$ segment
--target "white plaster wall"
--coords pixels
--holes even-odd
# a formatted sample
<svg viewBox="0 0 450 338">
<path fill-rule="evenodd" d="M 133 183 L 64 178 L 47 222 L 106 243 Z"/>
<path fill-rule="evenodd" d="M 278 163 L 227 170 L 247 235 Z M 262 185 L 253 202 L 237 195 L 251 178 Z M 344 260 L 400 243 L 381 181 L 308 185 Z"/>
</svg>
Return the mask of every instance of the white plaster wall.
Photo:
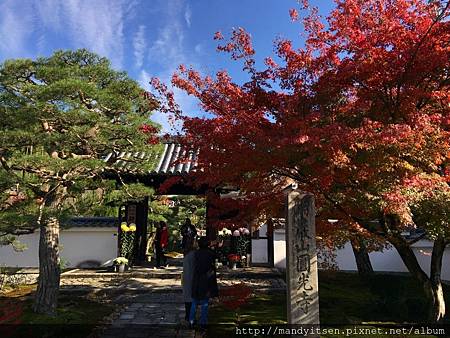
<svg viewBox="0 0 450 338">
<path fill-rule="evenodd" d="M 21 252 L 17 252 L 13 250 L 12 246 L 0 246 L 0 264 L 5 265 L 11 267 L 38 267 L 38 251 L 39 235 L 39 231 L 35 232 L 35 233 L 27 235 L 23 235 L 18 238 L 19 241 L 27 246 L 28 248 Z"/>
<path fill-rule="evenodd" d="M 370 257 L 373 268 L 377 271 L 388 271 L 407 272 L 406 267 L 404 267 L 403 263 L 400 257 L 395 250 L 389 249 L 382 252 L 375 252 L 370 254 Z M 357 270 L 356 262 L 354 256 L 350 243 L 348 243 L 341 249 L 336 251 L 336 262 L 340 270 L 351 270 L 349 271 Z"/>
<path fill-rule="evenodd" d="M 374 271 L 407 272 L 406 266 L 405 266 L 397 252 L 393 247 L 382 252 L 374 252 L 369 254 Z M 428 240 L 420 240 L 412 246 L 419 263 L 424 271 L 429 275 L 432 248 L 433 242 Z M 337 251 L 336 261 L 340 270 L 357 270 L 356 263 L 350 243 L 347 243 L 343 249 Z M 442 273 L 441 277 L 445 280 L 450 280 L 450 249 L 448 246 L 443 256 Z"/>
<path fill-rule="evenodd" d="M 61 231 L 60 240 L 61 250 L 60 255 L 67 263 L 69 267 L 75 267 L 79 264 L 86 261 L 97 261 L 104 265 L 108 265 L 117 255 L 117 236 L 113 235 L 118 232 L 116 227 L 110 228 L 72 228 L 67 230 Z M 15 252 L 11 246 L 0 246 L 0 264 L 12 267 L 38 267 L 38 253 L 39 231 L 32 234 L 20 236 L 19 241 L 27 245 L 28 249 L 22 252 Z"/>
<path fill-rule="evenodd" d="M 252 263 L 268 263 L 268 250 L 267 245 L 268 241 L 265 239 L 252 239 L 251 247 L 252 251 L 252 253 L 251 257 Z"/>
<path fill-rule="evenodd" d="M 286 267 L 286 250 L 285 231 L 281 229 L 282 230 L 278 229 L 274 231 L 274 266 L 278 268 L 285 269 Z"/>
<path fill-rule="evenodd" d="M 393 247 L 382 252 L 376 252 L 370 253 L 370 257 L 372 265 L 375 271 L 403 272 L 407 272 L 406 268 L 397 252 Z M 275 267 L 285 269 L 286 267 L 286 258 L 285 232 L 282 228 L 274 231 L 274 263 Z M 413 245 L 413 250 L 422 268 L 425 272 L 429 273 L 432 248 L 433 242 L 428 240 L 421 240 Z M 337 250 L 336 262 L 340 270 L 356 271 L 357 268 L 354 256 L 350 243 L 347 243 L 343 249 Z M 443 257 L 442 272 L 442 279 L 446 280 L 450 280 L 450 247 L 447 247 Z M 258 254 L 255 248 L 255 254 Z"/>
<path fill-rule="evenodd" d="M 70 230 L 61 232 L 61 241 L 62 249 L 61 256 L 69 262 L 69 266 L 74 267 L 85 261 L 98 261 L 102 265 L 109 265 L 113 259 L 117 257 L 117 236 L 113 235 L 117 233 L 117 228 L 114 227 L 110 228 L 71 228 Z"/>
<path fill-rule="evenodd" d="M 268 240 L 266 239 L 252 239 L 251 246 L 251 259 L 252 263 L 268 263 Z M 259 236 L 263 237 L 267 237 L 267 226 L 266 224 L 262 224 L 259 228 Z"/>
</svg>

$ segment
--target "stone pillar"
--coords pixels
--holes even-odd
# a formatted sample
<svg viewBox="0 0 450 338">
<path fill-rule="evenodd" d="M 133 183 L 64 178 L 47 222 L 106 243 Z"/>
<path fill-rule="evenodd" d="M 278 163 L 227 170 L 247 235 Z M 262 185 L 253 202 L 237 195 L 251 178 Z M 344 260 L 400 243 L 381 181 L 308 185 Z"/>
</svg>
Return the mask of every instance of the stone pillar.
<svg viewBox="0 0 450 338">
<path fill-rule="evenodd" d="M 314 195 L 299 191 L 291 188 L 287 193 L 286 251 L 287 305 L 288 324 L 295 324 L 303 325 L 314 324 L 319 324 L 319 305 L 318 286 L 317 263 L 315 220 L 315 216 Z"/>
</svg>

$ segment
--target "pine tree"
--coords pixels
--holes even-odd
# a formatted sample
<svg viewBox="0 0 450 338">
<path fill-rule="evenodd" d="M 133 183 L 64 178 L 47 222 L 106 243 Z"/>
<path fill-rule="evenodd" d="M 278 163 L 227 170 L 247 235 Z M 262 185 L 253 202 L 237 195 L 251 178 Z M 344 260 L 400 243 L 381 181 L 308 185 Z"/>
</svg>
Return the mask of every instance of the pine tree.
<svg viewBox="0 0 450 338">
<path fill-rule="evenodd" d="M 159 146 L 148 146 L 149 134 L 157 131 L 149 120 L 151 111 L 157 107 L 157 103 L 125 73 L 113 70 L 108 60 L 85 50 L 71 51 L 57 51 L 52 56 L 35 60 L 24 59 L 8 60 L 0 65 L 0 118 L 2 122 L 0 141 L 0 210 L 0 238 L 11 241 L 11 236 L 40 230 L 39 255 L 39 279 L 34 308 L 35 312 L 55 315 L 60 281 L 59 252 L 58 240 L 61 220 L 85 202 L 84 197 L 95 191 L 100 195 L 121 195 L 117 192 L 120 173 L 113 167 L 114 155 L 110 161 L 104 162 L 105 155 L 112 152 L 118 154 L 124 151 L 138 151 L 144 149 L 148 153 L 161 151 Z M 142 186 L 124 186 L 123 193 L 131 197 L 148 193 Z M 106 171 L 117 175 L 105 177 Z"/>
</svg>

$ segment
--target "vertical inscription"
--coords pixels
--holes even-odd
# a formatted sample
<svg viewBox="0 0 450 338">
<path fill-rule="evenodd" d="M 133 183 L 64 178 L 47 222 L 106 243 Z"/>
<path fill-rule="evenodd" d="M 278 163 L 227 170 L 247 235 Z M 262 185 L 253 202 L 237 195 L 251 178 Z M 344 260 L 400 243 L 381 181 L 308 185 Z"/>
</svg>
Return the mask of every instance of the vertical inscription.
<svg viewBox="0 0 450 338">
<path fill-rule="evenodd" d="M 127 224 L 136 223 L 136 210 L 137 206 L 134 204 L 129 204 L 127 208 Z"/>
<path fill-rule="evenodd" d="M 307 196 L 304 196 L 299 203 L 295 203 L 293 207 L 293 223 L 292 225 L 294 229 L 296 241 L 295 247 L 297 275 L 297 285 L 296 290 L 302 296 L 296 300 L 296 303 L 303 312 L 304 314 L 308 314 L 311 300 L 310 294 L 313 289 L 310 283 L 311 262 L 309 253 L 311 237 L 309 233 L 309 223 L 308 225 L 309 208 L 306 202 Z"/>
<path fill-rule="evenodd" d="M 287 228 L 286 227 L 287 244 L 287 269 L 288 291 L 288 322 L 292 324 L 319 324 L 318 294 L 317 271 L 317 258 L 315 238 L 315 212 L 313 195 L 293 190 L 288 193 Z"/>
</svg>

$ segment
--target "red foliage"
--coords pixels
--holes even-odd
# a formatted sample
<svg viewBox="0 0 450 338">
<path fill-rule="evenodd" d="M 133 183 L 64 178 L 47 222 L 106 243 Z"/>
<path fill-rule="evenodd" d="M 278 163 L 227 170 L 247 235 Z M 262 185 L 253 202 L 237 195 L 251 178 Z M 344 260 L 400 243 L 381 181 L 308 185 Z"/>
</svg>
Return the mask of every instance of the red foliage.
<svg viewBox="0 0 450 338">
<path fill-rule="evenodd" d="M 236 84 L 225 70 L 218 72 L 215 78 L 203 77 L 194 69 L 181 67 L 171 80 L 175 86 L 198 98 L 202 109 L 212 116 L 207 118 L 191 117 L 180 111 L 167 87 L 155 80 L 154 86 L 165 99 L 164 109 L 182 121 L 185 134 L 181 141 L 200 151 L 197 179 L 212 186 L 229 185 L 238 186 L 245 195 L 246 210 L 262 212 L 271 208 L 271 202 L 279 196 L 287 182 L 296 181 L 302 189 L 315 193 L 318 207 L 318 221 L 321 234 L 332 233 L 342 235 L 343 224 L 349 235 L 370 235 L 360 220 L 380 219 L 387 214 L 397 215 L 405 225 L 411 221 L 410 204 L 426 189 L 448 190 L 450 159 L 450 114 L 449 75 L 450 36 L 449 3 L 442 1 L 400 0 L 337 0 L 335 8 L 324 23 L 317 10 L 304 1 L 300 9 L 308 11 L 302 20 L 307 35 L 305 45 L 297 49 L 293 41 L 280 39 L 275 42 L 276 56 L 265 59 L 266 69 L 257 70 L 250 35 L 243 28 L 234 29 L 229 40 L 222 43 L 217 49 L 230 54 L 233 60 L 242 60 L 251 80 L 243 84 Z M 298 19 L 297 11 L 290 11 L 291 18 Z M 328 216 L 339 221 L 335 224 L 327 222 Z M 223 41 L 223 35 L 216 33 L 215 39 Z M 254 210 L 247 206 L 258 205 Z"/>
<path fill-rule="evenodd" d="M 159 137 L 157 136 L 158 128 L 155 127 L 155 126 L 148 124 L 143 124 L 139 129 L 142 133 L 147 134 L 148 134 L 148 138 L 149 137 L 147 141 L 150 144 L 158 144 L 160 141 Z"/>
<path fill-rule="evenodd" d="M 177 176 L 173 176 L 168 178 L 159 186 L 158 193 L 161 194 L 167 193 L 171 187 L 181 182 L 182 182 L 183 179 L 181 177 Z"/>
<path fill-rule="evenodd" d="M 290 16 L 292 21 L 297 21 L 299 16 L 298 13 L 299 12 L 295 9 L 291 9 L 289 10 L 289 14 Z"/>
<path fill-rule="evenodd" d="M 10 301 L 5 301 L 0 304 L 0 325 L 6 325 L 19 324 L 23 321 L 21 319 L 23 312 L 23 305 L 20 303 L 18 303 Z"/>
<path fill-rule="evenodd" d="M 229 254 L 227 257 L 230 262 L 239 262 L 241 258 L 240 255 L 236 254 Z"/>
<path fill-rule="evenodd" d="M 250 297 L 252 293 L 252 289 L 244 283 L 239 283 L 241 284 L 236 284 L 231 286 L 222 288 L 220 289 L 219 300 L 223 306 L 231 310 L 236 310 L 247 302 Z"/>
</svg>

